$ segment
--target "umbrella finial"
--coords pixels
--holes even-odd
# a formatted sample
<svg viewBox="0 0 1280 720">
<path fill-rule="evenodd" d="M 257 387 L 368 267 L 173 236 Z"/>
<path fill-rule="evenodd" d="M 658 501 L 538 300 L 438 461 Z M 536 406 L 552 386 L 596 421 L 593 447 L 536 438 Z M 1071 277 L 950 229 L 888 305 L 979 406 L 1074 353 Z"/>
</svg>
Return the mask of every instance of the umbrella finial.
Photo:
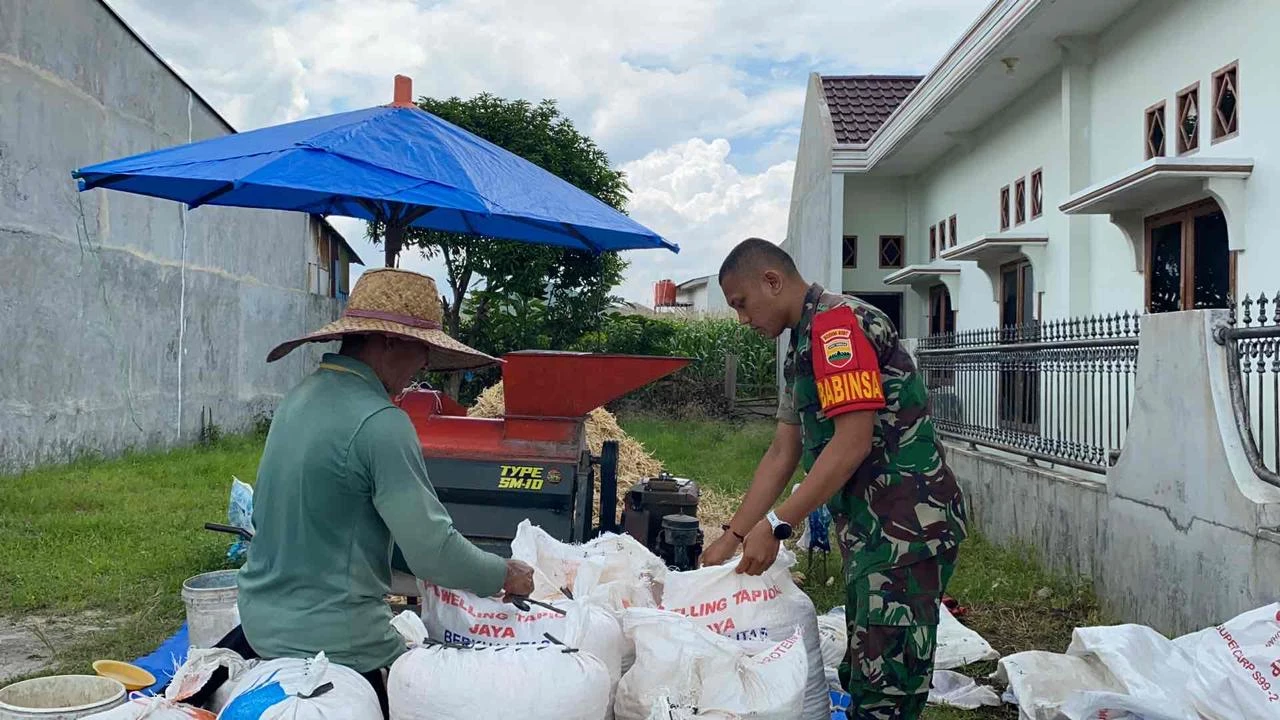
<svg viewBox="0 0 1280 720">
<path fill-rule="evenodd" d="M 410 108 L 415 106 L 412 100 L 412 78 L 402 75 L 396 75 L 394 79 L 394 98 L 391 107 L 395 107 Z"/>
</svg>

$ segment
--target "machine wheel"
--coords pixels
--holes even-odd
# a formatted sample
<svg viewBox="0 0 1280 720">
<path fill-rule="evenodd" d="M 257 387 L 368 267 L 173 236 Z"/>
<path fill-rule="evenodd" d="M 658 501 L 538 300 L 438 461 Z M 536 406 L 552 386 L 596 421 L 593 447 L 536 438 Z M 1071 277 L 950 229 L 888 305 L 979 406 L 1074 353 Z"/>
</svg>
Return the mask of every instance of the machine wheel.
<svg viewBox="0 0 1280 720">
<path fill-rule="evenodd" d="M 599 477 L 599 484 L 601 497 L 600 504 L 600 532 L 615 532 L 618 526 L 617 495 L 617 475 L 619 448 L 617 441 L 608 440 L 603 443 L 598 462 L 600 472 Z"/>
</svg>

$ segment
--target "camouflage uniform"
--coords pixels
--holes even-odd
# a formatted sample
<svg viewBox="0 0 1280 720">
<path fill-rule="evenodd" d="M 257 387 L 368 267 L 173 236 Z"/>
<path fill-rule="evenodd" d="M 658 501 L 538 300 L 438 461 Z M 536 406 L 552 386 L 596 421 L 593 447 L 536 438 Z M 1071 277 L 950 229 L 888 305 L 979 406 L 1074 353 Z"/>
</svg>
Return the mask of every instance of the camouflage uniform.
<svg viewBox="0 0 1280 720">
<path fill-rule="evenodd" d="M 930 686 L 940 600 L 954 569 L 959 544 L 968 532 L 963 496 L 945 460 L 930 417 L 926 385 L 887 317 L 869 304 L 813 286 L 807 292 L 800 321 L 794 329 L 784 367 L 785 385 L 779 403 L 778 420 L 802 426 L 804 468 L 807 473 L 834 434 L 833 416 L 845 411 L 876 410 L 871 451 L 842 490 L 829 502 L 845 556 L 849 649 L 840 673 L 852 697 L 849 720 L 917 718 L 924 708 Z"/>
</svg>

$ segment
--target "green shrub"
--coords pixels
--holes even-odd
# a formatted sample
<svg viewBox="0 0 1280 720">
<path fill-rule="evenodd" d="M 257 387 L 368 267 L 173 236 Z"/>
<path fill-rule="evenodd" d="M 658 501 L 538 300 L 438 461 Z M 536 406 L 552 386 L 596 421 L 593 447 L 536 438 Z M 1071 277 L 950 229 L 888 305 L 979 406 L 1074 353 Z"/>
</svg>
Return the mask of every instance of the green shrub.
<svg viewBox="0 0 1280 720">
<path fill-rule="evenodd" d="M 614 406 L 680 417 L 720 416 L 728 412 L 729 404 L 724 391 L 727 353 L 738 356 L 737 373 L 738 397 L 751 397 L 771 394 L 774 388 L 776 344 L 730 318 L 713 318 L 649 317 L 630 315 L 609 315 L 599 330 L 584 336 L 573 349 L 594 352 L 687 357 L 693 361 L 688 367 L 629 395 Z"/>
</svg>

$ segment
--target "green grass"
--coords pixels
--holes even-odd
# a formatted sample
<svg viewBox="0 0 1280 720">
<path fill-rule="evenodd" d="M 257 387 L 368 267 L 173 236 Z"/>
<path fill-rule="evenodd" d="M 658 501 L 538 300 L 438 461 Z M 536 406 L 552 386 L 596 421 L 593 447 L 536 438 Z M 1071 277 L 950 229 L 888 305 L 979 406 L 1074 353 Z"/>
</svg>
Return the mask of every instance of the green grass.
<svg viewBox="0 0 1280 720">
<path fill-rule="evenodd" d="M 203 523 L 223 521 L 232 475 L 253 482 L 262 448 L 260 438 L 225 438 L 207 448 L 125 456 L 117 460 L 87 461 L 0 478 L 0 618 L 34 614 L 65 614 L 96 609 L 113 620 L 113 628 L 60 649 L 53 672 L 85 672 L 93 659 L 108 657 L 127 659 L 149 652 L 182 623 L 181 581 L 192 575 L 222 568 L 229 537 L 204 530 Z M 1064 651 L 1074 626 L 1103 623 L 1088 586 L 1047 574 L 1028 550 L 997 547 L 976 535 L 962 546 L 958 570 L 947 592 L 970 610 L 962 621 L 982 634 L 1002 655 L 1029 649 Z M 672 474 L 690 477 L 724 497 L 740 497 L 773 433 L 769 422 L 674 421 L 637 416 L 621 418 L 623 427 L 665 462 Z M 844 603 L 837 549 L 829 558 L 816 557 L 812 568 L 802 553 L 796 570 L 804 575 L 801 585 L 812 597 L 819 613 Z M 1008 707 L 977 712 L 929 708 L 927 720 L 955 718 L 1017 718 L 1016 711 Z M 994 671 L 994 663 L 981 663 L 961 670 L 980 679 Z"/>
<path fill-rule="evenodd" d="M 224 522 L 232 475 L 252 483 L 261 452 L 260 438 L 226 438 L 209 447 L 158 454 L 134 454 L 110 461 L 87 460 L 0 479 L 0 616 L 65 615 L 93 609 L 112 619 L 115 629 L 58 650 L 57 672 L 85 672 L 90 661 L 105 657 L 127 659 L 148 653 L 181 624 L 184 614 L 180 593 L 183 580 L 197 573 L 220 569 L 230 537 L 202 529 L 205 522 Z"/>
<path fill-rule="evenodd" d="M 724 421 L 678 420 L 674 421 L 648 416 L 625 416 L 619 420 L 625 431 L 643 444 L 655 456 L 662 460 L 668 472 L 677 476 L 693 478 L 699 485 L 727 494 L 738 495 L 748 487 L 757 463 L 772 439 L 773 424 L 758 422 L 744 424 Z"/>
</svg>

